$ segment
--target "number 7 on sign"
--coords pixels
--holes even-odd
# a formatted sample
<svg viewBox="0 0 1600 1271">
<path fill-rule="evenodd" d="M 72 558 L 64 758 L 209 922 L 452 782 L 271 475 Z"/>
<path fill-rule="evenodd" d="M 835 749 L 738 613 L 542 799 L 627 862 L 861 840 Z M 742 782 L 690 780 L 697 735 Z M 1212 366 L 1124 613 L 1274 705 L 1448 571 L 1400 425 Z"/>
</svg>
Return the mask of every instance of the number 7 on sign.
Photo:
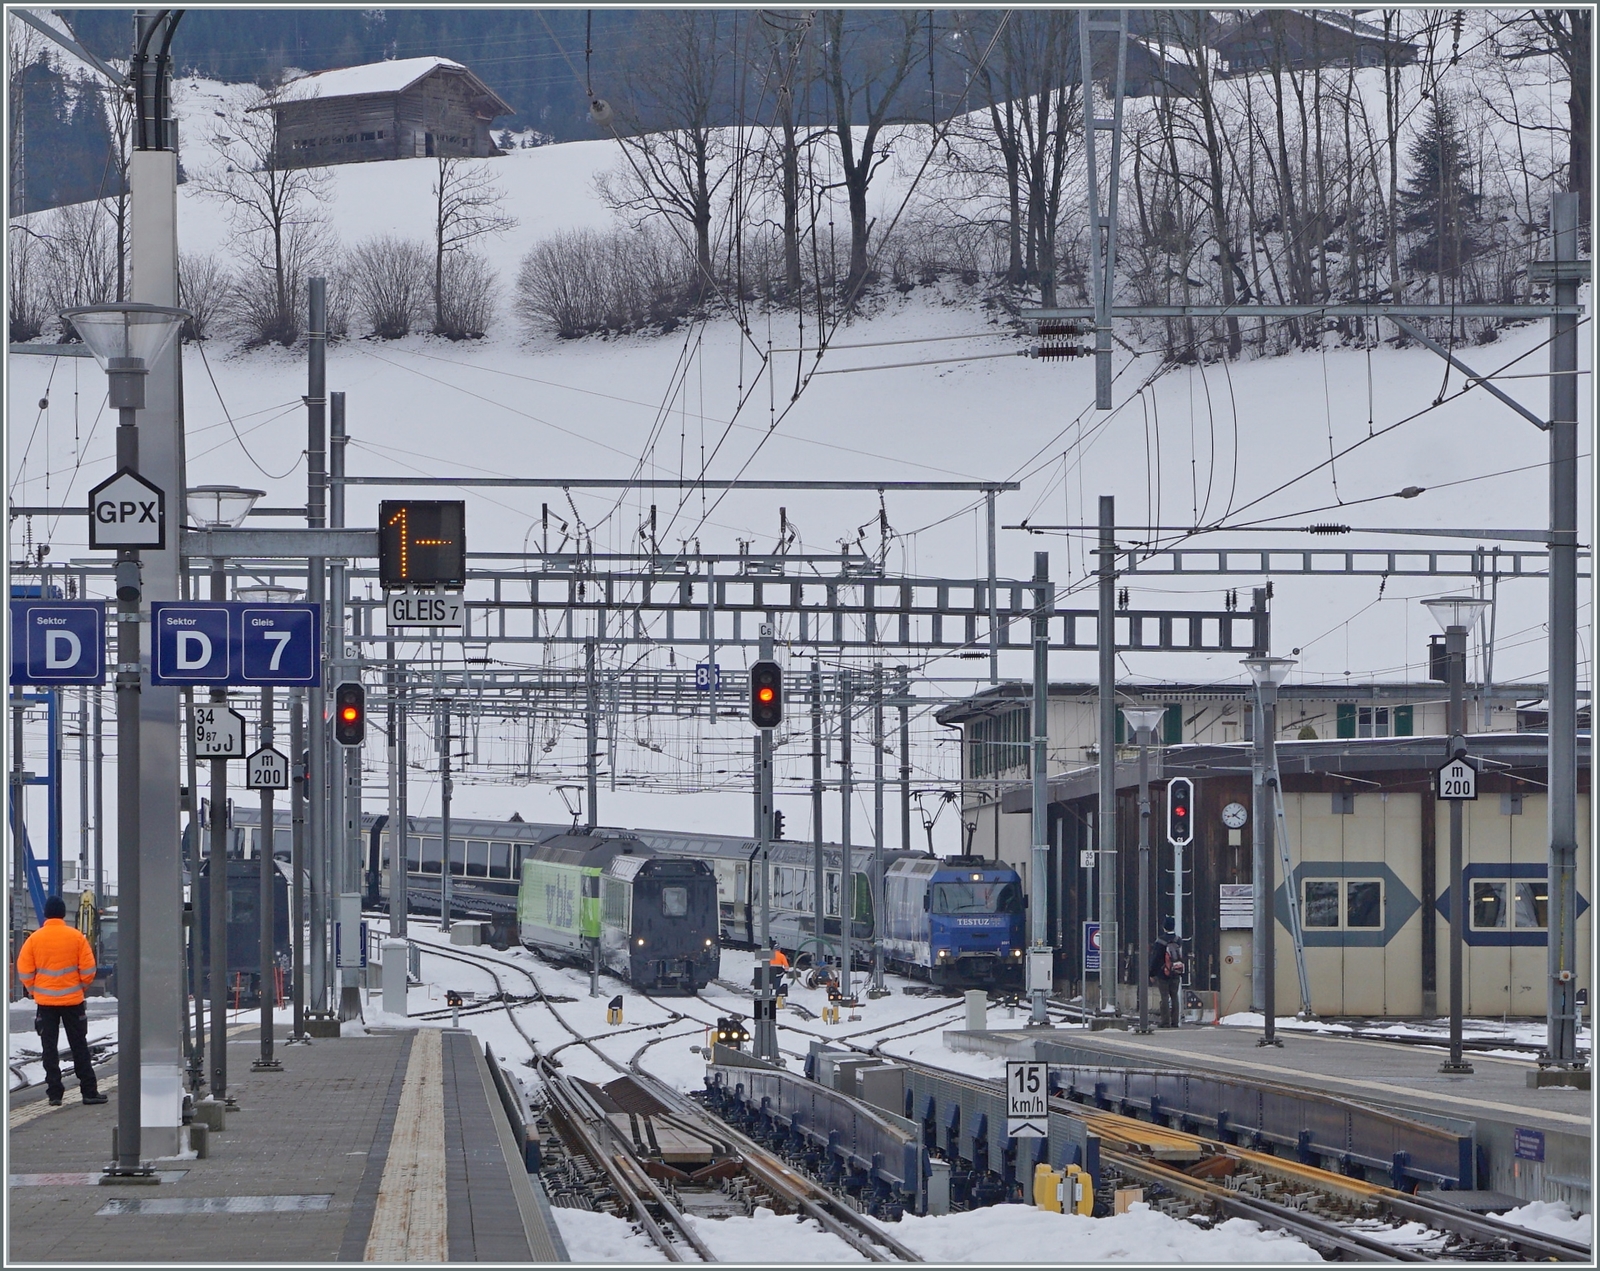
<svg viewBox="0 0 1600 1271">
<path fill-rule="evenodd" d="M 292 632 L 286 630 L 265 632 L 263 636 L 264 640 L 275 645 L 269 664 L 269 671 L 276 672 L 280 669 L 280 665 L 283 654 L 292 637 Z"/>
</svg>

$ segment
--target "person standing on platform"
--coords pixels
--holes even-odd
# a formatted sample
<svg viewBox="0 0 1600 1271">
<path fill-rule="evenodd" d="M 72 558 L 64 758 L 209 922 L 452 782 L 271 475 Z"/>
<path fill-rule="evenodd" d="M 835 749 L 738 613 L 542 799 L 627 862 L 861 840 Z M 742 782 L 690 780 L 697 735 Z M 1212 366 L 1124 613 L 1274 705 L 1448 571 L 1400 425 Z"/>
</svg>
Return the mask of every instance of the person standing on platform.
<svg viewBox="0 0 1600 1271">
<path fill-rule="evenodd" d="M 770 964 L 782 971 L 788 970 L 790 966 L 789 960 L 784 952 L 779 948 L 775 939 L 769 939 L 770 952 Z"/>
<path fill-rule="evenodd" d="M 1185 969 L 1182 946 L 1175 936 L 1170 921 L 1163 926 L 1163 934 L 1154 941 L 1151 948 L 1148 972 L 1150 979 L 1160 991 L 1162 1028 L 1179 1028 L 1180 1011 L 1179 996 Z"/>
<path fill-rule="evenodd" d="M 40 1038 L 49 1105 L 61 1106 L 65 1092 L 57 1043 L 64 1027 L 84 1105 L 105 1104 L 109 1098 L 98 1091 L 87 1039 L 87 1014 L 84 989 L 95 978 L 96 962 L 92 947 L 82 932 L 65 923 L 66 907 L 60 896 L 51 896 L 44 905 L 45 923 L 27 938 L 18 955 L 16 969 L 19 980 L 36 1002 L 35 1028 Z"/>
</svg>

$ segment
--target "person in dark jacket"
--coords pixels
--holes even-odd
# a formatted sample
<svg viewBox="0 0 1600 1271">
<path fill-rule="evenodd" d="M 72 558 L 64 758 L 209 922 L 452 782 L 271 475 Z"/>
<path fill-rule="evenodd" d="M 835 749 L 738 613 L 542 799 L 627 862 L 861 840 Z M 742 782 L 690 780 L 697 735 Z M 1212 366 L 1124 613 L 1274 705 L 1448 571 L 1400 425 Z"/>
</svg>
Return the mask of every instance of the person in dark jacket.
<svg viewBox="0 0 1600 1271">
<path fill-rule="evenodd" d="M 1179 999 L 1180 987 L 1184 977 L 1184 962 L 1181 943 L 1177 941 L 1170 923 L 1164 926 L 1163 933 L 1151 945 L 1148 976 L 1160 993 L 1161 1028 L 1179 1028 L 1180 1010 Z"/>
</svg>

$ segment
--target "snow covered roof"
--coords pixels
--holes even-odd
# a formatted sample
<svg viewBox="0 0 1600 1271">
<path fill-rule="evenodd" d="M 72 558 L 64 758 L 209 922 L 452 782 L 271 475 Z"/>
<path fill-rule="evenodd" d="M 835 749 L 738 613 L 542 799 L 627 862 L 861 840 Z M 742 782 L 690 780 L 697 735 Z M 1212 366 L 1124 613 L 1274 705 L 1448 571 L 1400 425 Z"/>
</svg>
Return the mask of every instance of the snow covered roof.
<svg viewBox="0 0 1600 1271">
<path fill-rule="evenodd" d="M 431 56 L 374 63 L 314 73 L 289 83 L 276 95 L 277 102 L 287 102 L 404 92 L 436 71 L 443 70 L 464 74 L 480 92 L 501 107 L 500 114 L 514 113 L 506 103 L 465 66 L 449 58 Z"/>
</svg>

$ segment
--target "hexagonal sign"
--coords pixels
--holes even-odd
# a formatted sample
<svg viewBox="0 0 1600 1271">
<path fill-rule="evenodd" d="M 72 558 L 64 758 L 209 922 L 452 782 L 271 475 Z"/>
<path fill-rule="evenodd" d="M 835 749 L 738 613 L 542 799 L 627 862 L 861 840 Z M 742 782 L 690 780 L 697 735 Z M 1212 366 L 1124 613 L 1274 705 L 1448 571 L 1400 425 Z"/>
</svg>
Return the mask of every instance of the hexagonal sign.
<svg viewBox="0 0 1600 1271">
<path fill-rule="evenodd" d="M 166 543 L 165 496 L 160 488 L 131 470 L 124 468 L 91 490 L 89 496 L 90 524 L 89 547 L 94 550 L 143 549 L 164 550 Z"/>
</svg>

